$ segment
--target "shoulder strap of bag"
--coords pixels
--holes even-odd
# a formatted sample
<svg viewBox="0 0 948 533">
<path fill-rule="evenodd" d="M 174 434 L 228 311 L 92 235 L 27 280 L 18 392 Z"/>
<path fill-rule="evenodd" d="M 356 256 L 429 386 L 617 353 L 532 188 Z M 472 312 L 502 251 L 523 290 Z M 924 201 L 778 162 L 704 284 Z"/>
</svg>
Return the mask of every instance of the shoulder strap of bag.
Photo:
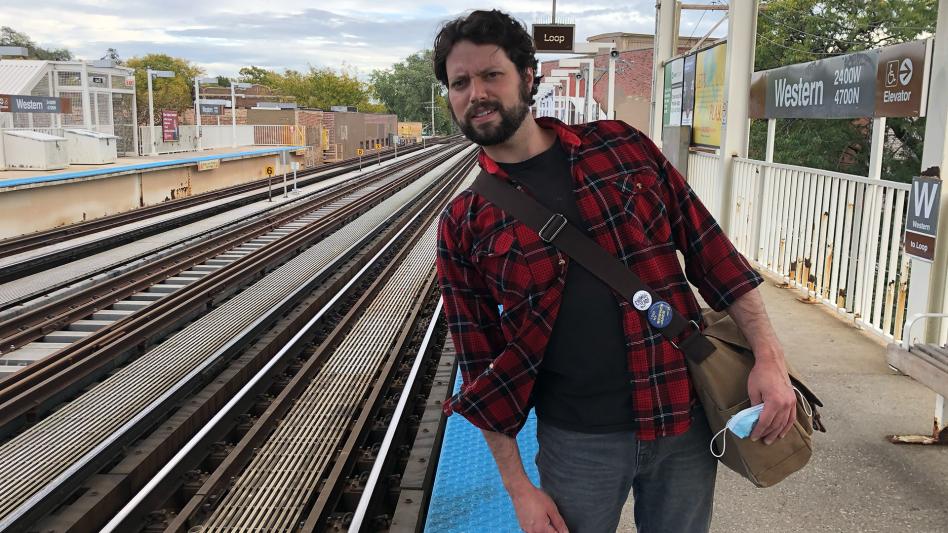
<svg viewBox="0 0 948 533">
<path fill-rule="evenodd" d="M 543 241 L 555 246 L 575 260 L 630 302 L 637 292 L 645 291 L 657 302 L 656 293 L 643 283 L 639 277 L 617 258 L 596 243 L 568 221 L 564 215 L 553 212 L 528 195 L 508 183 L 489 174 L 482 170 L 470 188 L 538 233 Z M 700 331 L 698 325 L 682 316 L 678 311 L 673 309 L 671 322 L 660 330 L 663 336 L 695 363 L 700 363 L 715 350 L 714 346 Z"/>
</svg>

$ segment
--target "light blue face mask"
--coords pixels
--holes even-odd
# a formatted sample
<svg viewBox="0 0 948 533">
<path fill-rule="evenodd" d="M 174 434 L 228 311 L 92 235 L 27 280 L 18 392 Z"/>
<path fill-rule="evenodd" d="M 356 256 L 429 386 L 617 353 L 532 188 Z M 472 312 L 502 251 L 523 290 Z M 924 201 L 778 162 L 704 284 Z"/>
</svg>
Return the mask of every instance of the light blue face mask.
<svg viewBox="0 0 948 533">
<path fill-rule="evenodd" d="M 714 443 L 716 439 L 726 431 L 729 430 L 736 436 L 743 439 L 749 436 L 757 422 L 760 414 L 764 407 L 763 403 L 742 410 L 732 416 L 727 422 L 725 427 L 716 434 L 712 439 L 710 447 L 713 455 L 718 458 L 724 456 L 726 445 L 726 439 L 723 440 L 720 453 L 717 453 L 714 448 Z"/>
<path fill-rule="evenodd" d="M 726 439 L 723 439 L 720 453 L 717 453 L 714 448 L 714 441 L 726 431 L 730 429 L 733 434 L 739 438 L 747 438 L 751 433 L 758 420 L 760 414 L 764 408 L 764 403 L 763 403 L 741 410 L 730 418 L 723 429 L 718 432 L 712 439 L 710 444 L 711 454 L 718 458 L 724 456 L 726 445 Z M 808 403 L 802 393 L 795 387 L 792 388 L 802 401 L 803 409 L 806 416 L 811 417 L 812 413 Z"/>
</svg>

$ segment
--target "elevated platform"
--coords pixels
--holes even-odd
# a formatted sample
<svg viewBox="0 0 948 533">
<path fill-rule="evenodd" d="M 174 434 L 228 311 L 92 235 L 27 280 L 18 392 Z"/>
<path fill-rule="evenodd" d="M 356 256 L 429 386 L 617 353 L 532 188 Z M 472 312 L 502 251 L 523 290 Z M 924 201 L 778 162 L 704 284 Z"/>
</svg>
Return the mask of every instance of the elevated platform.
<svg viewBox="0 0 948 533">
<path fill-rule="evenodd" d="M 291 161 L 303 162 L 303 146 L 247 146 L 243 147 L 153 156 L 121 158 L 116 163 L 104 165 L 72 165 L 63 170 L 49 171 L 16 170 L 0 172 L 0 211 L 3 215 L 0 227 L 0 239 L 52 228 L 109 215 L 246 182 L 268 178 L 267 167 L 273 168 L 274 178 L 281 169 L 274 163 L 281 152 L 289 152 Z"/>
<path fill-rule="evenodd" d="M 738 531 L 943 531 L 948 520 L 948 449 L 942 446 L 911 446 L 891 444 L 885 437 L 893 433 L 925 433 L 930 431 L 933 391 L 909 378 L 895 373 L 886 365 L 885 347 L 876 336 L 860 331 L 824 308 L 798 302 L 796 292 L 776 288 L 773 277 L 760 287 L 770 316 L 792 364 L 805 377 L 827 406 L 820 412 L 829 432 L 815 435 L 815 454 L 808 467 L 770 489 L 758 489 L 729 470 L 719 468 L 712 532 L 720 533 Z M 449 417 L 424 531 L 433 533 L 456 532 L 519 532 L 512 504 L 500 482 L 495 464 L 480 432 L 460 416 Z M 535 422 L 531 421 L 517 437 L 525 467 L 536 482 L 534 459 L 536 452 Z M 619 532 L 635 532 L 631 496 L 620 522 Z"/>
</svg>

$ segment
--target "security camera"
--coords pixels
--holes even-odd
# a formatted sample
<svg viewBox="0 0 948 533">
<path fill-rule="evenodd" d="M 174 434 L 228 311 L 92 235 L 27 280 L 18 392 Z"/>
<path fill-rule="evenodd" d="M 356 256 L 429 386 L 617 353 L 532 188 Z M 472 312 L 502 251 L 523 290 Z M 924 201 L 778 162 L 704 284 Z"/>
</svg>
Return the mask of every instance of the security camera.
<svg viewBox="0 0 948 533">
<path fill-rule="evenodd" d="M 582 80 L 583 78 L 583 74 L 581 73 L 577 73 L 575 76 L 577 80 Z"/>
<path fill-rule="evenodd" d="M 616 50 L 611 50 L 610 53 L 611 58 L 615 59 L 619 57 L 619 52 Z"/>
</svg>

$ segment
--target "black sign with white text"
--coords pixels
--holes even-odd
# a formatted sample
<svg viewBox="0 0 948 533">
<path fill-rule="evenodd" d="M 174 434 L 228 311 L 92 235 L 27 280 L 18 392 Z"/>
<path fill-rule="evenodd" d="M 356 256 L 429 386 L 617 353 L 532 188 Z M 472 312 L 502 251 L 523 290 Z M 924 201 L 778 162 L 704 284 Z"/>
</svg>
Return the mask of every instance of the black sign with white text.
<svg viewBox="0 0 948 533">
<path fill-rule="evenodd" d="M 934 247 L 939 215 L 939 203 L 942 181 L 938 178 L 917 176 L 913 178 L 909 201 L 909 208 L 906 219 L 905 253 L 930 262 L 934 259 Z"/>
<path fill-rule="evenodd" d="M 535 24 L 533 27 L 533 36 L 536 49 L 537 52 L 572 52 L 574 45 L 574 37 L 575 25 L 543 24 Z"/>
</svg>

